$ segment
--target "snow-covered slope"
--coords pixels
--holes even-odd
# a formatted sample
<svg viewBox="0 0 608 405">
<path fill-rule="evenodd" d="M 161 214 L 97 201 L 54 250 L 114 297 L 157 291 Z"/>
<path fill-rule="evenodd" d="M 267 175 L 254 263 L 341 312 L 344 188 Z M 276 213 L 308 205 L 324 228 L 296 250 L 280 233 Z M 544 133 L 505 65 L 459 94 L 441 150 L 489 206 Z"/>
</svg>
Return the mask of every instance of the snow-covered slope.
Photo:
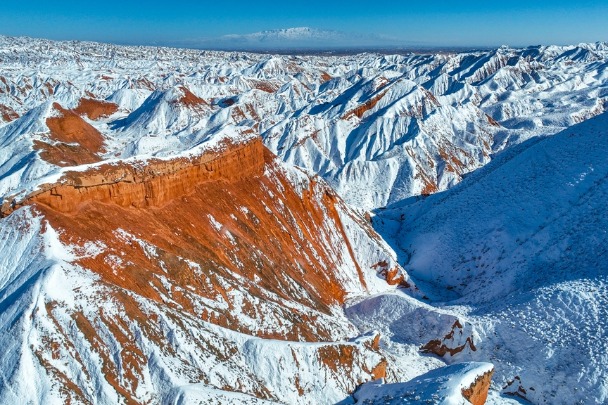
<svg viewBox="0 0 608 405">
<path fill-rule="evenodd" d="M 476 350 L 462 351 L 457 360 L 486 359 L 496 364 L 495 381 L 508 393 L 523 397 L 534 403 L 569 404 L 573 403 L 600 404 L 608 400 L 606 343 L 607 339 L 608 217 L 605 212 L 608 190 L 608 114 L 603 114 L 553 136 L 533 139 L 504 152 L 488 165 L 465 178 L 457 187 L 416 202 L 398 204 L 382 213 L 374 222 L 384 235 L 392 237 L 400 252 L 405 267 L 427 294 L 449 311 L 458 310 L 466 318 L 473 337 Z M 394 340 L 412 341 L 414 333 L 397 328 L 399 323 L 412 318 L 415 312 L 396 302 L 389 305 L 394 312 L 383 327 L 392 329 Z M 361 319 L 378 314 L 383 305 L 367 306 Z"/>
<path fill-rule="evenodd" d="M 607 57 L 604 44 L 574 48 L 540 47 L 517 50 L 502 48 L 494 51 L 451 55 L 423 55 L 372 57 L 361 58 L 352 70 L 324 84 L 312 105 L 263 132 L 267 144 L 289 162 L 313 169 L 324 176 L 349 202 L 367 209 L 381 207 L 411 196 L 431 193 L 448 188 L 460 181 L 463 175 L 489 162 L 493 154 L 536 135 L 548 135 L 606 110 Z"/>
<path fill-rule="evenodd" d="M 416 378 L 406 383 L 388 384 L 380 384 L 376 382 L 372 382 L 362 385 L 354 395 L 356 403 L 367 404 L 427 404 L 449 405 L 484 404 L 486 400 L 487 390 L 493 369 L 492 365 L 488 363 L 472 363 L 459 364 L 437 369 Z"/>
<path fill-rule="evenodd" d="M 235 34 L 228 35 L 225 37 L 237 37 L 254 38 L 261 41 L 268 41 L 280 39 L 289 40 L 298 40 L 314 38 L 321 39 L 327 39 L 342 36 L 338 31 L 324 30 L 307 27 L 295 27 L 293 28 L 267 30 L 254 33 L 241 35 Z"/>
</svg>

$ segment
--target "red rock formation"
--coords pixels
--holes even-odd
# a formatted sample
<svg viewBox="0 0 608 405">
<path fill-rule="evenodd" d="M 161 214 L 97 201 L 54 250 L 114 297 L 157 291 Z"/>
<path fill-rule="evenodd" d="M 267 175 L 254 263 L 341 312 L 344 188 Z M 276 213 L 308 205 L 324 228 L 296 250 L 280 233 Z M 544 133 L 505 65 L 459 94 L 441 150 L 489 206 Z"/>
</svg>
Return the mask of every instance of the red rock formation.
<svg viewBox="0 0 608 405">
<path fill-rule="evenodd" d="M 56 141 L 66 143 L 76 143 L 89 152 L 96 153 L 102 151 L 103 144 L 104 140 L 102 135 L 94 128 L 80 117 L 79 115 L 72 111 L 64 109 L 58 103 L 54 103 L 53 108 L 57 111 L 58 115 L 47 119 L 46 123 L 50 131 L 50 138 Z"/>
<path fill-rule="evenodd" d="M 445 170 L 456 174 L 461 175 L 466 171 L 466 165 L 457 157 L 457 152 L 466 153 L 461 149 L 457 148 L 452 145 L 445 145 L 439 147 L 439 153 L 441 157 L 445 164 Z"/>
<path fill-rule="evenodd" d="M 397 267 L 389 268 L 387 261 L 379 262 L 372 266 L 373 269 L 377 270 L 379 275 L 386 280 L 389 285 L 397 285 L 405 288 L 409 288 L 410 284 L 406 281 L 405 276 Z"/>
<path fill-rule="evenodd" d="M 321 80 L 324 82 L 326 82 L 332 79 L 333 77 L 326 72 L 325 71 L 321 71 Z"/>
<path fill-rule="evenodd" d="M 360 362 L 359 358 L 361 350 L 360 346 L 352 345 L 341 344 L 337 345 L 329 345 L 321 347 L 317 350 L 319 358 L 323 365 L 335 373 L 348 374 L 349 371 L 352 371 L 354 366 Z M 372 379 L 377 379 L 386 377 L 387 361 L 383 358 L 370 370 L 366 370 Z"/>
<path fill-rule="evenodd" d="M 370 371 L 370 373 L 374 380 L 376 380 L 382 378 L 386 378 L 387 374 L 387 369 L 388 363 L 385 359 L 381 361 Z"/>
<path fill-rule="evenodd" d="M 95 163 L 100 161 L 100 157 L 94 153 L 90 152 L 79 146 L 60 142 L 52 143 L 34 140 L 33 145 L 34 150 L 38 151 L 41 158 L 46 161 L 61 167 L 67 167 L 85 164 Z"/>
<path fill-rule="evenodd" d="M 386 91 L 378 94 L 364 103 L 345 114 L 341 119 L 347 119 L 351 117 L 351 116 L 355 116 L 361 119 L 365 113 L 373 108 L 382 98 L 386 93 Z"/>
<path fill-rule="evenodd" d="M 0 94 L 9 93 L 11 88 L 11 87 L 6 78 L 0 76 Z"/>
<path fill-rule="evenodd" d="M 209 104 L 203 99 L 193 94 L 190 90 L 183 86 L 181 86 L 180 89 L 184 95 L 177 101 L 185 106 L 193 108 L 205 105 L 205 106 Z"/>
<path fill-rule="evenodd" d="M 468 346 L 473 351 L 477 350 L 474 344 L 471 336 L 468 336 L 463 344 L 452 347 L 448 343 L 448 341 L 453 341 L 456 333 L 462 335 L 463 331 L 462 332 L 463 327 L 459 320 L 456 320 L 452 327 L 451 331 L 442 339 L 438 339 L 432 340 L 420 348 L 422 352 L 433 353 L 441 357 L 445 356 L 446 354 L 450 354 L 452 356 L 461 352 Z"/>
<path fill-rule="evenodd" d="M 462 389 L 462 395 L 470 402 L 474 405 L 484 405 L 487 399 L 488 393 L 490 387 L 492 376 L 495 370 L 493 370 L 478 377 L 471 386 L 466 389 Z"/>
<path fill-rule="evenodd" d="M 259 336 L 281 339 L 318 341 L 330 340 L 338 326 L 332 324 L 330 307 L 344 303 L 346 292 L 334 268 L 353 252 L 342 232 L 342 226 L 335 206 L 339 200 L 331 190 L 312 181 L 301 197 L 275 165 L 273 157 L 257 138 L 243 145 L 227 145 L 223 151 L 206 154 L 196 159 L 155 160 L 143 167 L 123 165 L 104 165 L 92 171 L 68 173 L 58 184 L 47 186 L 21 204 L 34 204 L 55 229 L 59 229 L 65 243 L 81 246 L 88 242 L 106 245 L 103 255 L 79 259 L 83 266 L 99 274 L 104 281 L 147 298 L 179 308 L 218 325 Z M 198 297 L 228 304 L 229 310 L 219 310 L 219 305 L 200 310 L 191 305 Z M 259 320 L 263 327 L 253 330 L 241 323 L 242 315 Z M 117 266 L 110 257 L 128 257 L 129 261 Z M 287 300 L 305 306 L 302 310 L 284 306 Z M 233 297 L 233 290 L 242 294 L 243 300 Z M 8 214 L 17 205 L 3 212 Z M 150 257 L 150 248 L 157 253 Z M 260 311 L 261 302 L 267 306 Z"/>
<path fill-rule="evenodd" d="M 421 160 L 421 156 L 418 155 L 409 145 L 406 149 L 406 153 L 411 157 L 415 164 L 416 169 L 416 173 L 414 178 L 422 182 L 424 186 L 420 194 L 424 196 L 427 196 L 436 192 L 439 190 L 438 188 L 436 179 L 434 173 L 435 165 L 432 159 L 428 157 L 425 165 Z M 430 167 L 432 172 L 428 173 L 425 169 L 426 166 Z"/>
<path fill-rule="evenodd" d="M 18 118 L 19 118 L 19 114 L 18 114 L 11 108 L 2 104 L 0 104 L 0 118 L 5 122 L 10 122 Z"/>
<path fill-rule="evenodd" d="M 116 104 L 106 101 L 89 98 L 82 98 L 79 102 L 78 106 L 72 111 L 80 116 L 85 115 L 92 120 L 96 120 L 100 118 L 107 117 L 113 114 L 118 110 L 118 106 Z"/>
<path fill-rule="evenodd" d="M 70 110 L 63 109 L 57 102 L 52 105 L 58 116 L 47 118 L 46 123 L 50 131 L 48 142 L 44 141 L 34 141 L 34 149 L 40 151 L 40 157 L 45 160 L 53 164 L 60 166 L 68 166 L 92 163 L 102 160 L 97 154 L 104 151 L 103 146 L 104 138 L 96 129 L 89 124 L 78 114 Z"/>
<path fill-rule="evenodd" d="M 496 127 L 500 127 L 501 125 L 495 119 L 490 116 L 486 114 L 486 119 L 488 120 L 489 124 Z"/>
<path fill-rule="evenodd" d="M 381 336 L 378 332 L 374 337 L 372 341 L 369 346 L 371 350 L 378 351 L 380 348 L 380 342 Z"/>
<path fill-rule="evenodd" d="M 207 322 L 262 338 L 331 342 L 344 330 L 344 320 L 335 315 L 347 296 L 338 268 L 354 254 L 344 235 L 337 207 L 341 202 L 331 189 L 311 178 L 304 188 L 296 189 L 259 138 L 238 144 L 228 144 L 197 157 L 113 165 L 105 164 L 84 172 L 69 172 L 56 184 L 46 186 L 3 214 L 7 214 L 19 205 L 31 204 L 57 232 L 62 241 L 77 253 L 76 263 L 97 274 L 97 283 L 104 286 L 104 299 L 112 301 L 124 314 L 124 318 L 73 311 L 70 315 L 78 332 L 88 341 L 91 349 L 101 360 L 106 380 L 122 398 L 133 400 L 148 359 L 130 334 L 134 325 L 162 351 L 173 350 L 149 314 L 144 312 L 137 300 L 144 300 L 161 309 L 177 323 L 187 318 Z M 386 376 L 387 362 L 379 352 L 379 335 L 362 344 L 332 343 L 316 347 L 312 353 L 321 372 L 352 390 L 365 380 Z M 52 362 L 73 351 L 66 331 L 57 326 L 65 338 L 48 337 L 48 345 L 57 349 L 40 354 L 40 363 L 65 389 L 66 398 L 82 399 L 84 394 Z M 239 354 L 236 345 L 211 338 L 197 342 L 202 353 L 209 353 L 226 363 Z M 107 331 L 121 348 L 119 353 L 111 354 L 99 329 Z M 310 388 L 295 375 L 293 388 L 301 395 L 310 395 Z M 249 394 L 276 400 L 263 384 Z M 51 320 L 60 309 L 51 306 L 46 309 Z M 86 254 L 87 246 L 101 246 L 96 254 Z M 227 390 L 243 390 L 238 385 L 218 387 Z"/>
<path fill-rule="evenodd" d="M 264 150 L 261 140 L 257 139 L 248 144 L 231 147 L 229 151 L 209 153 L 195 159 L 185 158 L 167 161 L 159 160 L 150 160 L 144 167 L 124 164 L 105 164 L 84 173 L 78 172 L 68 172 L 58 184 L 47 186 L 32 199 L 36 202 L 40 202 L 62 212 L 73 212 L 83 203 L 90 201 L 116 204 L 122 207 L 160 207 L 179 196 L 191 194 L 199 183 L 212 180 L 232 181 L 243 177 L 260 175 L 264 166 Z"/>
</svg>

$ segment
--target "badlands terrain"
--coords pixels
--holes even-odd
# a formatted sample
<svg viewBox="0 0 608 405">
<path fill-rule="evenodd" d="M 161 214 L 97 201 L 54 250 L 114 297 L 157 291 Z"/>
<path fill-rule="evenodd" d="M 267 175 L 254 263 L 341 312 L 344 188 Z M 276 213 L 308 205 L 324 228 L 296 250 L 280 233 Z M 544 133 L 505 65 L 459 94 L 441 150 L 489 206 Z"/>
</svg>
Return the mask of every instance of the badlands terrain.
<svg viewBox="0 0 608 405">
<path fill-rule="evenodd" d="M 608 214 L 608 43 L 432 54 L 313 56 L 189 50 L 0 37 L 0 403 L 148 403 L 371 404 L 375 403 L 508 404 L 602 404 L 608 402 Z"/>
</svg>

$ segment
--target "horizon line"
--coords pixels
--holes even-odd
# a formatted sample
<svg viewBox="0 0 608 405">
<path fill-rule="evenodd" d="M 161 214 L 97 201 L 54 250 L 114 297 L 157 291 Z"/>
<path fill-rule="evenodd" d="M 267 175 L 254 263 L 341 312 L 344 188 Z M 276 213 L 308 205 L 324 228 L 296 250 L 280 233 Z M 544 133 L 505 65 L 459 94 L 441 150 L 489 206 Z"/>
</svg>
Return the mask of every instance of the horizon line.
<svg viewBox="0 0 608 405">
<path fill-rule="evenodd" d="M 24 39 L 45 41 L 61 43 L 89 43 L 102 44 L 126 47 L 140 47 L 161 48 L 182 49 L 196 51 L 223 52 L 236 52 L 262 54 L 299 55 L 332 53 L 340 55 L 347 55 L 359 53 L 377 53 L 386 54 L 390 52 L 403 53 L 464 52 L 486 51 L 505 47 L 513 49 L 521 49 L 545 46 L 576 46 L 588 44 L 595 44 L 608 43 L 608 41 L 599 40 L 591 42 L 565 43 L 544 43 L 521 45 L 500 44 L 490 45 L 436 45 L 426 44 L 354 45 L 329 45 L 259 46 L 244 47 L 210 46 L 204 47 L 185 43 L 196 41 L 190 39 L 167 41 L 136 42 L 90 39 L 57 39 L 25 35 L 8 35 L 0 33 L 0 37 L 18 39 Z M 205 39 L 201 41 L 210 41 L 210 39 Z"/>
</svg>

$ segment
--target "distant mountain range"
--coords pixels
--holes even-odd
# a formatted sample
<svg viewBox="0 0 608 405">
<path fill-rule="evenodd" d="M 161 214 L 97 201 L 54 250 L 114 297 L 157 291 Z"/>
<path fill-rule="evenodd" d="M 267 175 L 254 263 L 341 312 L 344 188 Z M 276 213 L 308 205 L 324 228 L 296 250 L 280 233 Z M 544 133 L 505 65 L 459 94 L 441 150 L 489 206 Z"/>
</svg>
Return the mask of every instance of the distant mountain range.
<svg viewBox="0 0 608 405">
<path fill-rule="evenodd" d="M 334 30 L 326 30 L 307 27 L 266 30 L 247 34 L 230 34 L 215 38 L 185 40 L 175 45 L 211 49 L 234 50 L 271 50 L 294 49 L 325 49 L 356 48 L 375 48 L 405 46 L 411 46 L 415 44 L 389 37 L 373 34 L 350 33 Z"/>
</svg>

